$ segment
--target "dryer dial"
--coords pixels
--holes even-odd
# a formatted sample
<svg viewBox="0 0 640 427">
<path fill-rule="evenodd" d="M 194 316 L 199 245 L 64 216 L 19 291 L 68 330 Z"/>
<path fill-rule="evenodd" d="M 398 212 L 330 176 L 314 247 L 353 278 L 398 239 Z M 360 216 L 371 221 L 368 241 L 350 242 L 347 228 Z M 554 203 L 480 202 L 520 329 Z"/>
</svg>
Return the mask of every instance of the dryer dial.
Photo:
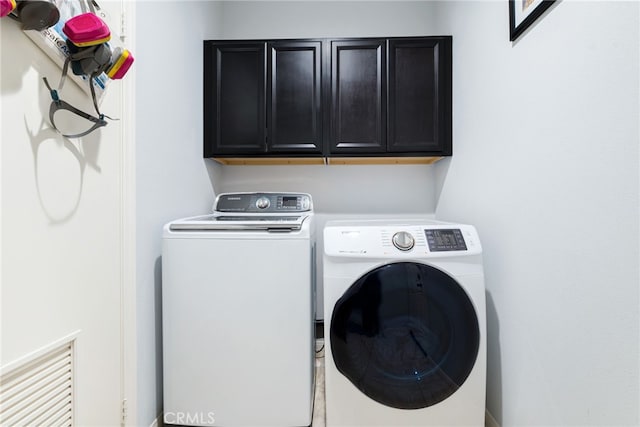
<svg viewBox="0 0 640 427">
<path fill-rule="evenodd" d="M 398 249 L 402 251 L 409 251 L 414 247 L 415 241 L 413 237 L 409 232 L 401 231 L 394 234 L 392 238 L 392 242 L 394 246 Z"/>
</svg>

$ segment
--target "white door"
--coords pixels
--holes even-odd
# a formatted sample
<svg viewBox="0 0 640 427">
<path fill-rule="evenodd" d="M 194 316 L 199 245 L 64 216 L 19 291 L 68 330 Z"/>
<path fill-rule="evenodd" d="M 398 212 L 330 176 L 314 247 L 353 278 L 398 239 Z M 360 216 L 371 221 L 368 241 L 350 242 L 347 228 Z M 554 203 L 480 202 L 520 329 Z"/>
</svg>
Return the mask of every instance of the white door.
<svg viewBox="0 0 640 427">
<path fill-rule="evenodd" d="M 44 75 L 55 86 L 62 71 L 21 30 L 15 22 L 4 17 L 0 25 L 0 79 L 1 245 L 0 365 L 4 376 L 40 350 L 45 352 L 66 337 L 75 336 L 71 386 L 73 415 L 72 426 L 116 426 L 121 424 L 121 403 L 123 398 L 122 305 L 121 297 L 126 276 L 124 251 L 129 238 L 124 231 L 126 214 L 126 192 L 123 162 L 125 146 L 122 136 L 124 121 L 110 121 L 107 126 L 80 139 L 65 139 L 51 129 L 48 123 L 50 96 L 42 82 Z M 61 93 L 63 100 L 89 113 L 94 113 L 91 98 L 68 78 Z M 101 111 L 112 117 L 123 117 L 121 82 L 113 82 L 101 106 Z M 120 17 L 121 3 L 107 1 L 104 6 L 112 16 Z M 36 402 L 25 402 L 27 412 L 47 411 Z M 52 391 L 54 400 L 70 391 L 66 386 Z M 45 382 L 35 388 L 40 391 L 48 390 Z"/>
</svg>

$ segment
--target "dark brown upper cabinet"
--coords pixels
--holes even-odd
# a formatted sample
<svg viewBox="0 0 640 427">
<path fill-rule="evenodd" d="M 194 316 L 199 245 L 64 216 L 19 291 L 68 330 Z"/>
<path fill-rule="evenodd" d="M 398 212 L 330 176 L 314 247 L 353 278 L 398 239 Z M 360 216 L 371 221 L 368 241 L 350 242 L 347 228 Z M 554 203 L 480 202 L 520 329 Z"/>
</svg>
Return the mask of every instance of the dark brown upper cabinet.
<svg viewBox="0 0 640 427">
<path fill-rule="evenodd" d="M 273 153 L 322 154 L 322 126 L 321 103 L 322 99 L 321 84 L 321 41 L 283 41 L 268 43 L 268 82 L 267 99 L 269 103 L 267 110 L 267 152 Z"/>
<path fill-rule="evenodd" d="M 322 155 L 321 79 L 321 41 L 254 41 L 250 42 L 228 41 L 204 41 L 204 157 L 231 156 L 299 155 Z"/>
<path fill-rule="evenodd" d="M 204 41 L 204 156 L 220 158 L 291 158 L 352 157 L 434 157 L 452 155 L 451 114 L 452 37 L 448 36 L 432 37 L 226 41 Z"/>
<path fill-rule="evenodd" d="M 258 154 L 265 151 L 265 43 L 242 42 L 210 43 L 205 42 L 204 47 L 204 156 Z"/>
<path fill-rule="evenodd" d="M 386 44 L 384 39 L 364 40 L 331 41 L 331 129 L 330 152 L 354 154 L 363 153 L 382 153 L 386 152 Z"/>
<path fill-rule="evenodd" d="M 427 38 L 389 39 L 388 57 L 388 128 L 387 151 L 393 153 L 428 153 L 447 156 L 452 154 L 451 121 L 451 37 L 429 37 Z"/>
</svg>

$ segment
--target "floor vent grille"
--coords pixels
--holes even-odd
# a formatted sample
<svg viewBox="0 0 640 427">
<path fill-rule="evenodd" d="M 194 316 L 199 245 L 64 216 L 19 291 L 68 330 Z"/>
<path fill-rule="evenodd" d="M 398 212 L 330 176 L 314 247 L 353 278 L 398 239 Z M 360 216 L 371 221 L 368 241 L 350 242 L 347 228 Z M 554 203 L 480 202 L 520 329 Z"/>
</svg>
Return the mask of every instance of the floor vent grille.
<svg viewBox="0 0 640 427">
<path fill-rule="evenodd" d="M 73 427 L 73 371 L 74 341 L 69 341 L 30 361 L 3 373 L 0 379 L 0 426 L 23 427 L 42 426 Z"/>
</svg>

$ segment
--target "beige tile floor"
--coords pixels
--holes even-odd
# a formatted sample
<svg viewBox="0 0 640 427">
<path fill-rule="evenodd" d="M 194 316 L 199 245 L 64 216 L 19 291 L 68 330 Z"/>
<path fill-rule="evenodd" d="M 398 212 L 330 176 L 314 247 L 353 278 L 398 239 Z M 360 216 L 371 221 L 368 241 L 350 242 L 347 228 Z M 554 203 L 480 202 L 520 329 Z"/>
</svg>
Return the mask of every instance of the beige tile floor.
<svg viewBox="0 0 640 427">
<path fill-rule="evenodd" d="M 324 350 L 323 343 L 321 340 L 315 347 L 319 350 L 316 355 L 315 364 L 316 373 L 315 374 L 315 389 L 314 406 L 312 423 L 312 427 L 326 427 L 325 418 L 325 391 L 324 368 Z"/>
</svg>

